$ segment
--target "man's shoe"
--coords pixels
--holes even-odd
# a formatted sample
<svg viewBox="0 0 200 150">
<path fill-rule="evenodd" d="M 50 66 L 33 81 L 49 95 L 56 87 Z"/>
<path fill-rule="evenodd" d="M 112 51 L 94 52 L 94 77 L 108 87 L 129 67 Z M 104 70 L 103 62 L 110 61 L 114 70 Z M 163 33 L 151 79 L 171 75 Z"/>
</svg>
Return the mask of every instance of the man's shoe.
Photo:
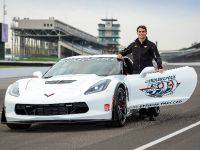
<svg viewBox="0 0 200 150">
<path fill-rule="evenodd" d="M 152 116 L 148 118 L 150 119 L 148 120 L 152 121 L 156 121 L 155 117 Z"/>
</svg>

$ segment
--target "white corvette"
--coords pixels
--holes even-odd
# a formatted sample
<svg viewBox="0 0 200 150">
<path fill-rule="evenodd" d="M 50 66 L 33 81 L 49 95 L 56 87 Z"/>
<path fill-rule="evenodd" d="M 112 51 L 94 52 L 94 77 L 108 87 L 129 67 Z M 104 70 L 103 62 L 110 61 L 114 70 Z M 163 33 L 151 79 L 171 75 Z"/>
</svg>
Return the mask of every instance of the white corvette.
<svg viewBox="0 0 200 150">
<path fill-rule="evenodd" d="M 17 81 L 9 86 L 6 93 L 1 122 L 6 124 L 10 129 L 25 129 L 30 127 L 32 123 L 53 122 L 76 122 L 111 121 L 114 125 L 121 126 L 125 124 L 127 117 L 137 110 L 156 108 L 162 106 L 180 104 L 186 102 L 191 96 L 196 86 L 197 80 L 197 76 L 195 70 L 191 67 L 183 67 L 166 71 L 163 73 L 155 72 L 154 67 L 147 67 L 139 74 L 131 74 L 132 62 L 129 58 L 125 57 L 123 61 L 118 61 L 115 55 L 95 55 L 91 56 L 81 56 L 69 57 L 61 60 L 48 70 L 43 76 L 41 72 L 34 72 L 34 78 L 21 79 Z M 159 114 L 159 111 L 153 112 L 155 116 Z"/>
</svg>

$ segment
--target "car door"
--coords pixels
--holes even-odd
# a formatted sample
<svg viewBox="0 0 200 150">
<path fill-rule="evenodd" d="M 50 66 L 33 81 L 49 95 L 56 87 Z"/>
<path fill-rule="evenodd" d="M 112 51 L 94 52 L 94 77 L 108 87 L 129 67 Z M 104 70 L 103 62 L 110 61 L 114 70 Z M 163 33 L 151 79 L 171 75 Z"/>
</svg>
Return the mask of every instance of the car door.
<svg viewBox="0 0 200 150">
<path fill-rule="evenodd" d="M 124 79 L 125 84 L 127 85 L 129 98 L 128 105 L 129 108 L 137 109 L 140 108 L 153 107 L 169 105 L 174 105 L 183 103 L 187 101 L 191 96 L 195 89 L 197 82 L 197 75 L 193 67 L 182 67 L 175 69 L 168 70 L 163 73 L 153 73 L 154 69 L 153 67 L 146 67 L 140 74 L 136 75 L 127 75 Z"/>
</svg>

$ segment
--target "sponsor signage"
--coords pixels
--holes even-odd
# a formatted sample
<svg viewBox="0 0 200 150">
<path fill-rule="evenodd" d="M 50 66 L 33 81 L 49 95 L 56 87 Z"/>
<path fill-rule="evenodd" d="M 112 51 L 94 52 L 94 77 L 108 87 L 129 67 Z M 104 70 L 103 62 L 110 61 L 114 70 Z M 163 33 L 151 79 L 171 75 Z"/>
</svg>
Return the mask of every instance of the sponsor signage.
<svg viewBox="0 0 200 150">
<path fill-rule="evenodd" d="M 147 86 L 144 88 L 140 89 L 141 91 L 145 93 L 146 96 L 157 98 L 155 97 L 161 97 L 173 94 L 178 86 L 180 85 L 180 81 L 179 83 L 176 79 L 176 75 L 172 75 L 174 76 L 170 76 L 159 78 L 155 78 L 145 81 L 145 82 Z"/>
<path fill-rule="evenodd" d="M 0 38 L 1 42 L 8 42 L 8 24 L 6 24 L 0 23 Z"/>
</svg>

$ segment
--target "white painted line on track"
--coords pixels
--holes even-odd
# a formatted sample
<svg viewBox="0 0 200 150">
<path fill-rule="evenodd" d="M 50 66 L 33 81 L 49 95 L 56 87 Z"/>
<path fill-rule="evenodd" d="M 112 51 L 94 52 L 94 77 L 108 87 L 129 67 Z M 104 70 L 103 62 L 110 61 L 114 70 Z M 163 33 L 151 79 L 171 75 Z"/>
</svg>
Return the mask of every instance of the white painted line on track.
<svg viewBox="0 0 200 150">
<path fill-rule="evenodd" d="M 173 137 L 186 131 L 199 125 L 200 125 L 200 121 L 197 122 L 191 125 L 181 129 L 177 131 L 163 137 L 154 141 L 144 145 L 135 149 L 132 150 L 143 150 L 150 147 L 155 145 L 161 142 Z"/>
</svg>

